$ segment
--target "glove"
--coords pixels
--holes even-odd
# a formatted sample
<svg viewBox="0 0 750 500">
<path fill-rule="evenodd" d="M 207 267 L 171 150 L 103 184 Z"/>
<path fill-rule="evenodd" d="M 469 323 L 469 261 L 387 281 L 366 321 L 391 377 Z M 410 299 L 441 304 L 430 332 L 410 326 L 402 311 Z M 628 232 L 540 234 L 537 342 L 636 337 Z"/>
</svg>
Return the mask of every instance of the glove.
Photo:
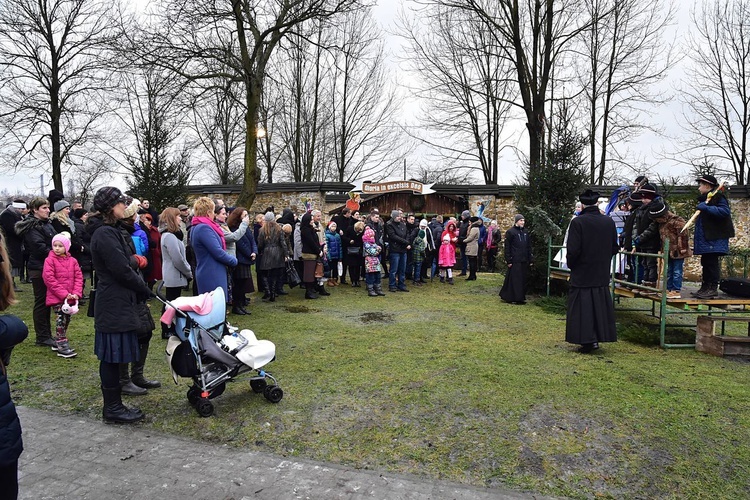
<svg viewBox="0 0 750 500">
<path fill-rule="evenodd" d="M 148 262 L 146 258 L 142 256 L 138 255 L 134 255 L 134 257 L 137 263 L 139 269 L 144 269 L 148 264 Z"/>
<path fill-rule="evenodd" d="M 697 205 L 696 209 L 700 211 L 706 211 L 708 208 L 707 204 L 704 202 L 702 202 Z"/>
</svg>

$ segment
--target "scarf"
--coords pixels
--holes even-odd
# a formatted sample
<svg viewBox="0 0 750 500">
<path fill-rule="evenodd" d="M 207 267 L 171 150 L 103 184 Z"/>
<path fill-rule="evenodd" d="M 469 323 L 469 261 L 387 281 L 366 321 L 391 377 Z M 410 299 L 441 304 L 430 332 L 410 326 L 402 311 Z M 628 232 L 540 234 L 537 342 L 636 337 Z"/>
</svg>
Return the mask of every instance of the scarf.
<svg viewBox="0 0 750 500">
<path fill-rule="evenodd" d="M 226 242 L 223 231 L 217 223 L 213 220 L 208 217 L 204 216 L 194 216 L 192 220 L 192 225 L 196 226 L 199 224 L 206 224 L 219 235 L 223 249 L 226 250 Z"/>
<path fill-rule="evenodd" d="M 491 225 L 490 226 L 487 232 L 486 243 L 486 248 L 489 249 L 492 247 L 493 239 L 492 240 L 493 233 L 497 226 Z"/>
</svg>

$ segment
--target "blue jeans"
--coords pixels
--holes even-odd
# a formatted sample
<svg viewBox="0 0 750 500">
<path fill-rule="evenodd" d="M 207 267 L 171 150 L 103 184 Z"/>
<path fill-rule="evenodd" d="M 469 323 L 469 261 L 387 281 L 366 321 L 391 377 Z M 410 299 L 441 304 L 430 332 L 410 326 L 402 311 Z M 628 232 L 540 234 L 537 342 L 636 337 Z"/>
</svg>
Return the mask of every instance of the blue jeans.
<svg viewBox="0 0 750 500">
<path fill-rule="evenodd" d="M 413 275 L 413 281 L 418 282 L 416 281 L 420 281 L 421 277 L 421 274 L 422 262 L 416 262 L 414 263 L 413 264 L 414 268 Z"/>
<path fill-rule="evenodd" d="M 671 259 L 668 261 L 667 278 L 667 291 L 681 291 L 683 279 L 683 269 L 684 259 Z"/>
<path fill-rule="evenodd" d="M 389 288 L 405 288 L 405 277 L 407 256 L 406 252 L 390 252 L 389 257 Z M 398 278 L 398 285 L 397 282 L 397 276 Z"/>
<path fill-rule="evenodd" d="M 373 286 L 380 283 L 381 277 L 381 273 L 379 272 L 369 272 L 365 274 L 365 279 L 367 287 L 368 286 Z"/>
</svg>

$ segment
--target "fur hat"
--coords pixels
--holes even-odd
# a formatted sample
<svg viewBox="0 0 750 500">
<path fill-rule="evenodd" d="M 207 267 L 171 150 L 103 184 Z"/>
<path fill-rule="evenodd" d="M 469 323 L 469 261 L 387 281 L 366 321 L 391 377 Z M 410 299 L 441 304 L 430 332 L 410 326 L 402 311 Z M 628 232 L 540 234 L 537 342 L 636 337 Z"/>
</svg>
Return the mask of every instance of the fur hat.
<svg viewBox="0 0 750 500">
<path fill-rule="evenodd" d="M 140 200 L 136 199 L 137 198 L 132 198 L 132 200 L 125 210 L 123 214 L 123 219 L 127 219 L 133 216 L 137 213 L 140 206 Z"/>
<path fill-rule="evenodd" d="M 60 242 L 64 246 L 66 253 L 69 253 L 71 245 L 71 241 L 66 232 L 62 232 L 55 235 L 52 239 L 52 245 L 56 242 Z"/>
<path fill-rule="evenodd" d="M 514 226 L 518 221 L 522 220 L 525 220 L 525 217 L 521 214 L 516 214 L 514 217 Z"/>
<path fill-rule="evenodd" d="M 93 206 L 94 210 L 102 212 L 103 211 L 108 211 L 117 204 L 121 202 L 126 204 L 126 198 L 118 188 L 110 186 L 106 186 L 99 189 L 96 193 L 93 202 Z"/>
<path fill-rule="evenodd" d="M 60 200 L 56 202 L 55 201 L 53 208 L 54 212 L 58 212 L 62 210 L 67 207 L 70 207 L 70 203 L 64 200 Z"/>
</svg>

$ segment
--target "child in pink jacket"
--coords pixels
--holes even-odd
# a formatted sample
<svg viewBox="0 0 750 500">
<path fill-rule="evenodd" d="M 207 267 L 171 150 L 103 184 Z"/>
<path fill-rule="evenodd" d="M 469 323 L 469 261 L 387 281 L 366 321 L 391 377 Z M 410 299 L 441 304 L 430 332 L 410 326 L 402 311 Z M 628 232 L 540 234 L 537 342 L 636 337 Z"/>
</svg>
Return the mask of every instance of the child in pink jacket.
<svg viewBox="0 0 750 500">
<path fill-rule="evenodd" d="M 456 262 L 455 251 L 455 247 L 452 242 L 452 236 L 446 232 L 443 233 L 441 246 L 438 255 L 438 262 L 440 281 L 443 284 L 446 280 L 446 273 L 447 275 L 447 282 L 454 285 L 452 269 Z"/>
<path fill-rule="evenodd" d="M 42 276 L 47 288 L 46 305 L 52 307 L 56 315 L 56 323 L 55 338 L 57 355 L 66 358 L 71 358 L 77 355 L 74 349 L 70 349 L 67 337 L 67 332 L 71 314 L 77 313 L 77 303 L 83 291 L 83 276 L 77 260 L 69 254 L 71 242 L 66 232 L 55 235 L 52 239 L 52 249 L 45 261 Z"/>
</svg>

